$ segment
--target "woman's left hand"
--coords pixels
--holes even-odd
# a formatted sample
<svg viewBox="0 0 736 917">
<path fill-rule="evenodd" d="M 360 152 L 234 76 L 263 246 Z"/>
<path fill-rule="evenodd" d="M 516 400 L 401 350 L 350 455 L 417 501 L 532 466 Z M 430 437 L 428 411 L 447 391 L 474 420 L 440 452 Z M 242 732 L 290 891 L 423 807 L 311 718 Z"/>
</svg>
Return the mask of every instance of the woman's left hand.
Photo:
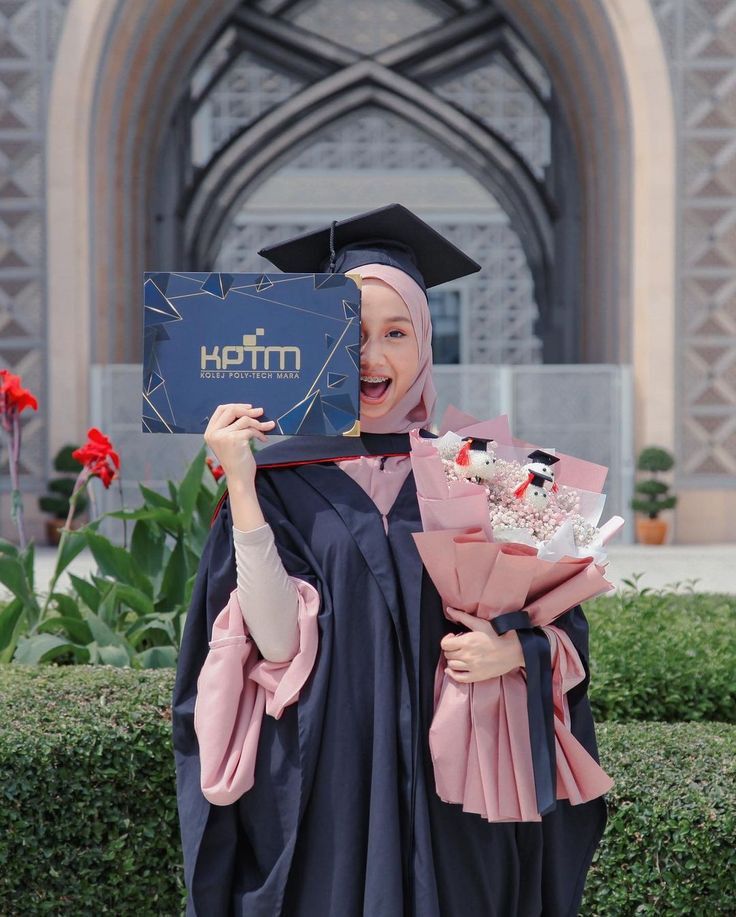
<svg viewBox="0 0 736 917">
<path fill-rule="evenodd" d="M 458 635 L 448 634 L 441 641 L 441 647 L 448 661 L 445 672 L 457 682 L 470 683 L 500 676 L 524 664 L 520 641 L 515 631 L 510 631 L 502 635 L 496 633 L 490 622 L 449 606 L 447 612 L 449 617 L 469 627 L 471 632 Z"/>
</svg>

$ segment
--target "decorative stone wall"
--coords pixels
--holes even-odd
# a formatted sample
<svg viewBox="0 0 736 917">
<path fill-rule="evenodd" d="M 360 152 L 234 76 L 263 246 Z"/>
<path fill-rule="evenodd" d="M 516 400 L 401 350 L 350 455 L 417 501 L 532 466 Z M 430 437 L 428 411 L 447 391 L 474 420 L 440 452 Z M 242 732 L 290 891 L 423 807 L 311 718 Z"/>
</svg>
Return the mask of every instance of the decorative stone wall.
<svg viewBox="0 0 736 917">
<path fill-rule="evenodd" d="M 671 71 L 678 126 L 678 273 L 677 378 L 676 405 L 679 473 L 677 486 L 707 489 L 736 488 L 736 2 L 732 0 L 652 0 Z"/>
<path fill-rule="evenodd" d="M 38 396 L 39 412 L 26 409 L 23 414 L 20 473 L 26 495 L 25 510 L 31 516 L 35 507 L 35 493 L 44 487 L 46 475 L 47 353 L 53 342 L 47 341 L 45 251 L 46 204 L 45 197 L 45 137 L 48 95 L 55 52 L 68 0 L 0 0 L 0 366 L 22 376 L 23 384 Z M 14 538 L 17 534 L 10 517 L 8 460 L 4 440 L 0 448 L 0 537 Z M 31 524 L 29 534 L 36 532 Z"/>
</svg>

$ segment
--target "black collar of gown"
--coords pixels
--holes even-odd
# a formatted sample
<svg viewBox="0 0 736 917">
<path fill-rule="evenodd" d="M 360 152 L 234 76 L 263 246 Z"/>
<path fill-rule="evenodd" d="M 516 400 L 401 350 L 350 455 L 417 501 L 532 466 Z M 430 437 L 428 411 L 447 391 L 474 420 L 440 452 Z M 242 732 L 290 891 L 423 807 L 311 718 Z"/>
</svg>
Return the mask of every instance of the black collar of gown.
<svg viewBox="0 0 736 917">
<path fill-rule="evenodd" d="M 361 457 L 373 455 L 408 455 L 410 451 L 409 433 L 382 434 L 376 433 L 364 433 L 357 437 L 311 435 L 307 436 L 294 436 L 286 440 L 269 446 L 257 452 L 255 457 L 257 468 L 284 467 Z M 425 438 L 436 438 L 430 431 L 420 429 L 420 435 Z"/>
<path fill-rule="evenodd" d="M 357 437 L 333 436 L 293 436 L 281 442 L 272 444 L 257 452 L 255 457 L 257 469 L 288 467 L 354 458 L 372 455 L 408 455 L 410 451 L 409 433 L 387 434 L 364 433 Z M 210 525 L 212 526 L 228 494 L 227 487 L 222 494 L 211 516 Z M 436 438 L 435 434 L 420 428 L 420 436 L 424 438 Z"/>
</svg>

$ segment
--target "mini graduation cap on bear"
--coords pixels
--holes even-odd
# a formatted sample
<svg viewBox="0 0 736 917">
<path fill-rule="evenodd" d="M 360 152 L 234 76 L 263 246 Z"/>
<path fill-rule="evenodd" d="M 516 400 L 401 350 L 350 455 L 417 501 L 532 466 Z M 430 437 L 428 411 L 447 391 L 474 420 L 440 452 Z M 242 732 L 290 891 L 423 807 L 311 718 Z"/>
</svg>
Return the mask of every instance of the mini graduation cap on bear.
<svg viewBox="0 0 736 917">
<path fill-rule="evenodd" d="M 385 264 L 401 269 L 415 280 L 423 290 L 478 271 L 481 266 L 406 207 L 396 203 L 341 220 L 259 250 L 259 254 L 285 272 L 345 273 L 358 266 L 369 263 Z"/>
<path fill-rule="evenodd" d="M 529 453 L 527 457 L 530 461 L 525 466 L 528 476 L 526 480 L 514 490 L 514 496 L 521 500 L 526 497 L 528 487 L 540 492 L 539 496 L 544 496 L 545 483 L 552 483 L 552 491 L 557 493 L 559 489 L 558 485 L 554 479 L 555 474 L 551 466 L 560 461 L 558 457 L 548 451 L 537 449 Z"/>
</svg>

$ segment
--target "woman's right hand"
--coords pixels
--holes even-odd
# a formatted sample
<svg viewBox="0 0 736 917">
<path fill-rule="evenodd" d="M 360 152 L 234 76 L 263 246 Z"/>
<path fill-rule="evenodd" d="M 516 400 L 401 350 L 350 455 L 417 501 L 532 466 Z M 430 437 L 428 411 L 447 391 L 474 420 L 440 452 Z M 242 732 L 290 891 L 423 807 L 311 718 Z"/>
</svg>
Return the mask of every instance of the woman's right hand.
<svg viewBox="0 0 736 917">
<path fill-rule="evenodd" d="M 222 467 L 229 482 L 239 480 L 250 484 L 254 481 L 256 466 L 250 440 L 255 437 L 264 442 L 266 441 L 265 431 L 273 430 L 276 421 L 258 421 L 264 409 L 247 404 L 232 403 L 219 405 L 211 416 L 204 434 L 205 443 L 211 448 Z"/>
</svg>

